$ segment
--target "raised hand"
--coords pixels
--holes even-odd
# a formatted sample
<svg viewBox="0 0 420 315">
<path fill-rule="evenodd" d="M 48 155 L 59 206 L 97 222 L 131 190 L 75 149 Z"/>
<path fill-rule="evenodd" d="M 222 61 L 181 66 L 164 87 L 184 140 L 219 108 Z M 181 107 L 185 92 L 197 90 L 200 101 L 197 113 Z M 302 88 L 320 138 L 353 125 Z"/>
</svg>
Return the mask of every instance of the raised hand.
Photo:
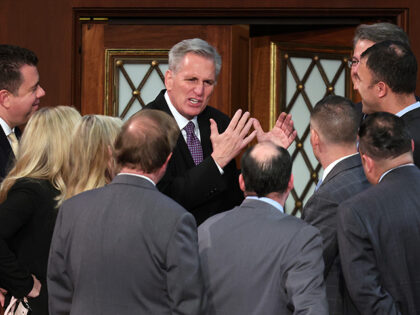
<svg viewBox="0 0 420 315">
<path fill-rule="evenodd" d="M 254 119 L 253 125 L 255 130 L 257 131 L 257 138 L 258 142 L 270 141 L 277 145 L 287 149 L 293 142 L 297 134 L 296 130 L 294 130 L 293 125 L 292 116 L 283 112 L 279 116 L 275 125 L 272 130 L 266 133 L 263 130 L 258 120 Z"/>
<path fill-rule="evenodd" d="M 253 124 L 254 119 L 250 117 L 249 112 L 245 112 L 242 116 L 242 110 L 237 110 L 226 130 L 220 135 L 217 128 L 217 123 L 212 119 L 210 119 L 210 125 L 211 133 L 210 138 L 213 148 L 213 152 L 211 155 L 214 160 L 221 168 L 225 167 L 228 163 L 240 153 L 240 151 L 250 143 L 258 132 L 255 130 L 250 134 L 248 135 L 250 129 Z"/>
</svg>

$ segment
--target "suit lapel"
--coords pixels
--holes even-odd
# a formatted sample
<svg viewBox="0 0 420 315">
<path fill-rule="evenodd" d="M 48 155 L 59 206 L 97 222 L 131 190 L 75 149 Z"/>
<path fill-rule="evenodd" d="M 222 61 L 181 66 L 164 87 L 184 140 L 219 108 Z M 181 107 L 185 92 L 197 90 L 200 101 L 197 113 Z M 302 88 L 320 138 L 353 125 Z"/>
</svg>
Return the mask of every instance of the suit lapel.
<svg viewBox="0 0 420 315">
<path fill-rule="evenodd" d="M 0 147 L 3 149 L 5 156 L 10 157 L 8 156 L 14 157 L 14 153 L 13 152 L 10 144 L 6 136 L 2 127 L 0 125 L 0 131 L 1 129 L 0 136 Z M 18 140 L 20 137 L 20 130 L 17 128 L 19 131 L 19 136 Z"/>
<path fill-rule="evenodd" d="M 180 134 L 175 147 L 173 151 L 173 157 L 172 159 L 176 160 L 177 158 L 181 158 L 184 160 L 184 164 L 186 164 L 189 168 L 195 166 L 195 164 L 193 160 L 190 152 L 183 136 Z M 155 100 L 155 102 L 157 106 L 157 108 L 165 112 L 173 117 L 173 116 L 168 106 L 164 97 L 166 90 L 162 90 Z M 206 155 L 204 155 L 205 159 Z M 201 128 L 200 131 L 201 133 Z"/>
<path fill-rule="evenodd" d="M 207 110 L 208 109 L 204 109 L 204 111 L 197 116 L 197 119 L 199 127 L 200 133 L 201 143 L 203 151 L 203 157 L 205 158 L 212 154 L 212 146 L 210 138 L 210 120 L 209 122 L 210 117 L 208 117 Z"/>
</svg>

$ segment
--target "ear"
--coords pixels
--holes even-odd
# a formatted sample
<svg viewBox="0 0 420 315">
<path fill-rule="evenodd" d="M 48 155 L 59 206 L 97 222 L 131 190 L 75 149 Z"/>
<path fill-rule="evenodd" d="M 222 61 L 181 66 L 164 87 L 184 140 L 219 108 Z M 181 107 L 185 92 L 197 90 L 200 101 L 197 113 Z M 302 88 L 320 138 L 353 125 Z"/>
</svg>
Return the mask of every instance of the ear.
<svg viewBox="0 0 420 315">
<path fill-rule="evenodd" d="M 0 90 L 0 105 L 5 107 L 8 108 L 9 106 L 9 100 L 10 92 L 4 89 L 2 90 Z"/>
<path fill-rule="evenodd" d="M 388 89 L 389 89 L 388 85 L 384 82 L 381 81 L 377 83 L 375 89 L 376 87 L 377 95 L 380 99 L 381 98 L 385 97 L 388 93 Z"/>
<path fill-rule="evenodd" d="M 320 142 L 320 140 L 318 132 L 312 127 L 310 127 L 310 140 L 313 148 L 314 147 L 318 147 Z"/>
<path fill-rule="evenodd" d="M 245 184 L 244 181 L 243 176 L 241 173 L 239 176 L 239 184 L 240 188 L 244 193 L 246 190 Z"/>
<path fill-rule="evenodd" d="M 411 140 L 412 152 L 414 152 L 415 146 L 414 140 L 412 138 Z"/>
<path fill-rule="evenodd" d="M 288 183 L 287 190 L 288 193 L 293 189 L 294 185 L 294 177 L 292 173 L 291 175 Z"/>
<path fill-rule="evenodd" d="M 165 74 L 165 86 L 168 91 L 172 91 L 173 81 L 174 72 L 173 74 L 172 70 L 167 70 Z"/>
<path fill-rule="evenodd" d="M 374 167 L 374 163 L 375 163 L 373 159 L 365 154 L 364 153 L 360 153 L 363 167 L 364 167 L 365 173 L 370 174 L 373 172 Z"/>
</svg>

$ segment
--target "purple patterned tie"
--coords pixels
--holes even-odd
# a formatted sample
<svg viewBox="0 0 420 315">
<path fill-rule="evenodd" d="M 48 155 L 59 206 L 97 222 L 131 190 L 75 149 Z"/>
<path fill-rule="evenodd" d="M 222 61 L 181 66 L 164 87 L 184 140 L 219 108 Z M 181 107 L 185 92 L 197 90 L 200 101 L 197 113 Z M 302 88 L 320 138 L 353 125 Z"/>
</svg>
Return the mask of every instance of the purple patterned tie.
<svg viewBox="0 0 420 315">
<path fill-rule="evenodd" d="M 194 161 L 196 165 L 200 164 L 203 160 L 203 153 L 201 144 L 194 132 L 195 124 L 191 121 L 183 128 L 186 132 L 187 136 L 187 145 Z"/>
</svg>

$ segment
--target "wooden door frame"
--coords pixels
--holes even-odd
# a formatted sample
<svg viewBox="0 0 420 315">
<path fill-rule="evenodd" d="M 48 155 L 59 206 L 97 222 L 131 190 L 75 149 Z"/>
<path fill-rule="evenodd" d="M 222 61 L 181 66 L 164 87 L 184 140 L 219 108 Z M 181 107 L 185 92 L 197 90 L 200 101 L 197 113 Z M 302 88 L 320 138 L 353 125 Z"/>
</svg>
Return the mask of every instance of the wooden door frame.
<svg viewBox="0 0 420 315">
<path fill-rule="evenodd" d="M 81 61 L 82 27 L 84 23 L 108 23 L 108 19 L 122 19 L 116 22 L 130 24 L 130 19 L 134 19 L 136 24 L 166 24 L 170 25 L 183 24 L 260 24 L 273 24 L 296 25 L 302 22 L 306 23 L 323 24 L 323 23 L 356 25 L 368 20 L 389 20 L 394 22 L 407 32 L 408 28 L 408 8 L 382 9 L 314 9 L 281 9 L 277 8 L 267 9 L 217 8 L 194 8 L 190 9 L 180 8 L 138 8 L 73 8 L 73 36 L 71 101 L 80 111 L 81 107 L 81 80 L 82 76 Z"/>
</svg>

